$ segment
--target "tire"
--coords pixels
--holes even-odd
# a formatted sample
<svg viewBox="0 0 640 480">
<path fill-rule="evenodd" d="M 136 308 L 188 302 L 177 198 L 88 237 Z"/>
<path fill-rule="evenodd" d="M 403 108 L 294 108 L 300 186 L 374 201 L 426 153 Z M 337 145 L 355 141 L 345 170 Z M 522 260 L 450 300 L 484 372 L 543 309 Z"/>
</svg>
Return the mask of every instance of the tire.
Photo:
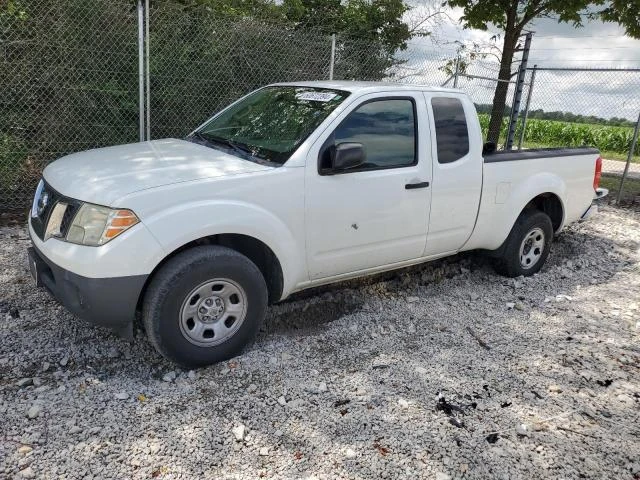
<svg viewBox="0 0 640 480">
<path fill-rule="evenodd" d="M 499 250 L 501 252 L 495 261 L 494 266 L 497 272 L 508 277 L 529 276 L 538 272 L 542 267 L 548 257 L 553 237 L 553 229 L 550 217 L 543 212 L 533 209 L 525 209 L 516 221 L 509 235 Z"/>
<path fill-rule="evenodd" d="M 146 292 L 143 303 L 143 321 L 149 340 L 159 353 L 170 360 L 188 368 L 205 366 L 237 356 L 254 338 L 266 315 L 268 292 L 264 278 L 257 266 L 245 256 L 231 249 L 220 246 L 199 246 L 183 252 L 170 259 L 154 276 Z"/>
</svg>

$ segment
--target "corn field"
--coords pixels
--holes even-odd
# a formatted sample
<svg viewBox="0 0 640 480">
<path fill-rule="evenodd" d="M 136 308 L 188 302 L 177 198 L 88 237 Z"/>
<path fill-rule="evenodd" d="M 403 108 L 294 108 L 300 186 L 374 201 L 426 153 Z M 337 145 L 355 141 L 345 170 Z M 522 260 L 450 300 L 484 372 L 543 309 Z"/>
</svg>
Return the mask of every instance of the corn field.
<svg viewBox="0 0 640 480">
<path fill-rule="evenodd" d="M 614 126 L 535 119 L 528 119 L 524 140 L 524 146 L 574 147 L 583 146 L 593 146 L 604 152 L 613 152 L 623 155 L 628 153 L 633 138 L 633 128 Z M 486 135 L 489 122 L 489 115 L 480 113 L 479 117 L 483 135 Z M 520 136 L 521 122 L 516 132 L 516 139 Z M 503 128 L 508 124 L 508 117 L 503 119 Z M 640 145 L 637 144 L 635 153 L 640 154 Z"/>
</svg>

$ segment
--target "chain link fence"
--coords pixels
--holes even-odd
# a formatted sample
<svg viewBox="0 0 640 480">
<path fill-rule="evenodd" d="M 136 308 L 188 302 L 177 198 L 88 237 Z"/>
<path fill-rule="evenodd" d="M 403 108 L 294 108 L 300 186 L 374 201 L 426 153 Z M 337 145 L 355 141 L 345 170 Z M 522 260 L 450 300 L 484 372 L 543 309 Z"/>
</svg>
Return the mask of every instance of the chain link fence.
<svg viewBox="0 0 640 480">
<path fill-rule="evenodd" d="M 168 1 L 153 1 L 149 13 L 149 32 L 150 122 L 152 138 L 182 137 L 218 110 L 244 94 L 266 84 L 292 80 L 328 79 L 331 53 L 331 37 L 318 31 L 291 27 L 254 19 L 232 19 L 218 16 L 205 6 L 191 7 Z"/>
<path fill-rule="evenodd" d="M 10 2 L 0 6 L 0 211 L 28 207 L 36 184 L 46 163 L 66 154 L 95 147 L 135 141 L 138 137 L 138 58 L 136 9 L 130 2 L 111 0 L 64 0 L 40 0 L 36 2 Z"/>
<path fill-rule="evenodd" d="M 535 68 L 535 81 L 531 96 L 524 135 L 524 147 L 553 146 L 574 146 L 591 145 L 600 149 L 603 160 L 603 175 L 607 176 L 604 181 L 607 187 L 616 190 L 620 187 L 620 178 L 624 171 L 631 146 L 636 122 L 640 113 L 640 69 L 609 69 L 587 68 L 580 69 L 550 68 Z M 640 145 L 636 145 L 629 165 L 625 182 L 627 196 L 640 195 Z M 580 112 L 579 116 L 568 112 Z"/>
<path fill-rule="evenodd" d="M 182 137 L 225 105 L 257 87 L 274 82 L 326 79 L 376 80 L 457 87 L 468 93 L 477 105 L 482 126 L 486 129 L 498 72 L 498 63 L 482 58 L 456 66 L 456 57 L 422 39 L 411 40 L 405 50 L 390 53 L 380 41 L 327 33 L 304 25 L 217 14 L 207 7 L 166 0 L 154 0 L 146 14 L 149 56 L 140 56 L 141 18 L 135 2 L 122 0 L 13 0 L 0 6 L 0 211 L 26 209 L 45 164 L 66 154 L 97 147 L 134 142 L 142 138 Z M 533 87 L 531 69 L 526 74 L 522 104 L 532 90 L 525 131 L 523 114 L 516 130 L 516 142 L 522 136 L 522 147 L 594 144 L 602 150 L 607 161 L 619 162 L 630 145 L 630 121 L 639 112 L 640 71 L 574 72 L 537 69 Z M 550 118 L 548 112 L 578 111 L 595 118 Z M 614 143 L 604 143 L 605 133 L 589 136 L 583 131 L 604 129 Z M 620 175 L 620 164 L 605 162 L 607 172 Z M 603 123 L 602 118 L 622 117 L 620 127 Z M 515 82 L 510 82 L 507 99 L 511 103 Z M 507 106 L 502 130 L 506 130 L 510 111 Z M 148 63 L 147 77 L 141 75 L 141 63 Z M 630 178 L 635 178 L 637 162 L 630 169 Z"/>
</svg>

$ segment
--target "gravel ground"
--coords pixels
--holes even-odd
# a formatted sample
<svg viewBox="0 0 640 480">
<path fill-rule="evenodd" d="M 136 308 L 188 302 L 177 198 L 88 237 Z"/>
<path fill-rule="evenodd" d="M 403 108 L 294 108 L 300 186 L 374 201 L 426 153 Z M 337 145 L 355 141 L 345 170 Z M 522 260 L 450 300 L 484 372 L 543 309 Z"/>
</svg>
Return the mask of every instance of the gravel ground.
<svg viewBox="0 0 640 480">
<path fill-rule="evenodd" d="M 570 227 L 557 239 L 546 267 L 533 278 L 508 279 L 496 276 L 485 259 L 477 255 L 464 255 L 372 280 L 312 292 L 271 308 L 266 327 L 250 350 L 235 360 L 197 371 L 181 371 L 159 357 L 137 331 L 135 343 L 126 343 L 105 330 L 90 327 L 73 318 L 43 292 L 32 288 L 25 263 L 26 232 L 20 227 L 0 228 L 0 478 L 349 478 L 358 479 L 437 478 L 591 478 L 640 479 L 640 213 L 607 207 L 593 221 Z"/>
</svg>

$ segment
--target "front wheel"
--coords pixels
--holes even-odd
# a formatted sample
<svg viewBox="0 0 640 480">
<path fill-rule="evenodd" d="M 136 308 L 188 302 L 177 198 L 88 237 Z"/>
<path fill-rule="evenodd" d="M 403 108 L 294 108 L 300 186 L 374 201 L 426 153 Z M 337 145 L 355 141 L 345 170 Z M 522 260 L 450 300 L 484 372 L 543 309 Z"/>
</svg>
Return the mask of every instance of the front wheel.
<svg viewBox="0 0 640 480">
<path fill-rule="evenodd" d="M 509 277 L 529 276 L 539 271 L 548 257 L 553 237 L 553 229 L 551 220 L 547 214 L 538 210 L 526 209 L 518 218 L 505 242 L 501 248 L 501 253 L 495 262 L 495 268 L 499 273 Z"/>
<path fill-rule="evenodd" d="M 163 356 L 186 367 L 197 367 L 219 362 L 238 355 L 257 333 L 266 313 L 268 295 L 265 281 L 260 271 L 252 261 L 234 250 L 219 246 L 200 246 L 183 252 L 170 259 L 154 276 L 145 295 L 143 306 L 143 319 L 149 340 Z"/>
</svg>

